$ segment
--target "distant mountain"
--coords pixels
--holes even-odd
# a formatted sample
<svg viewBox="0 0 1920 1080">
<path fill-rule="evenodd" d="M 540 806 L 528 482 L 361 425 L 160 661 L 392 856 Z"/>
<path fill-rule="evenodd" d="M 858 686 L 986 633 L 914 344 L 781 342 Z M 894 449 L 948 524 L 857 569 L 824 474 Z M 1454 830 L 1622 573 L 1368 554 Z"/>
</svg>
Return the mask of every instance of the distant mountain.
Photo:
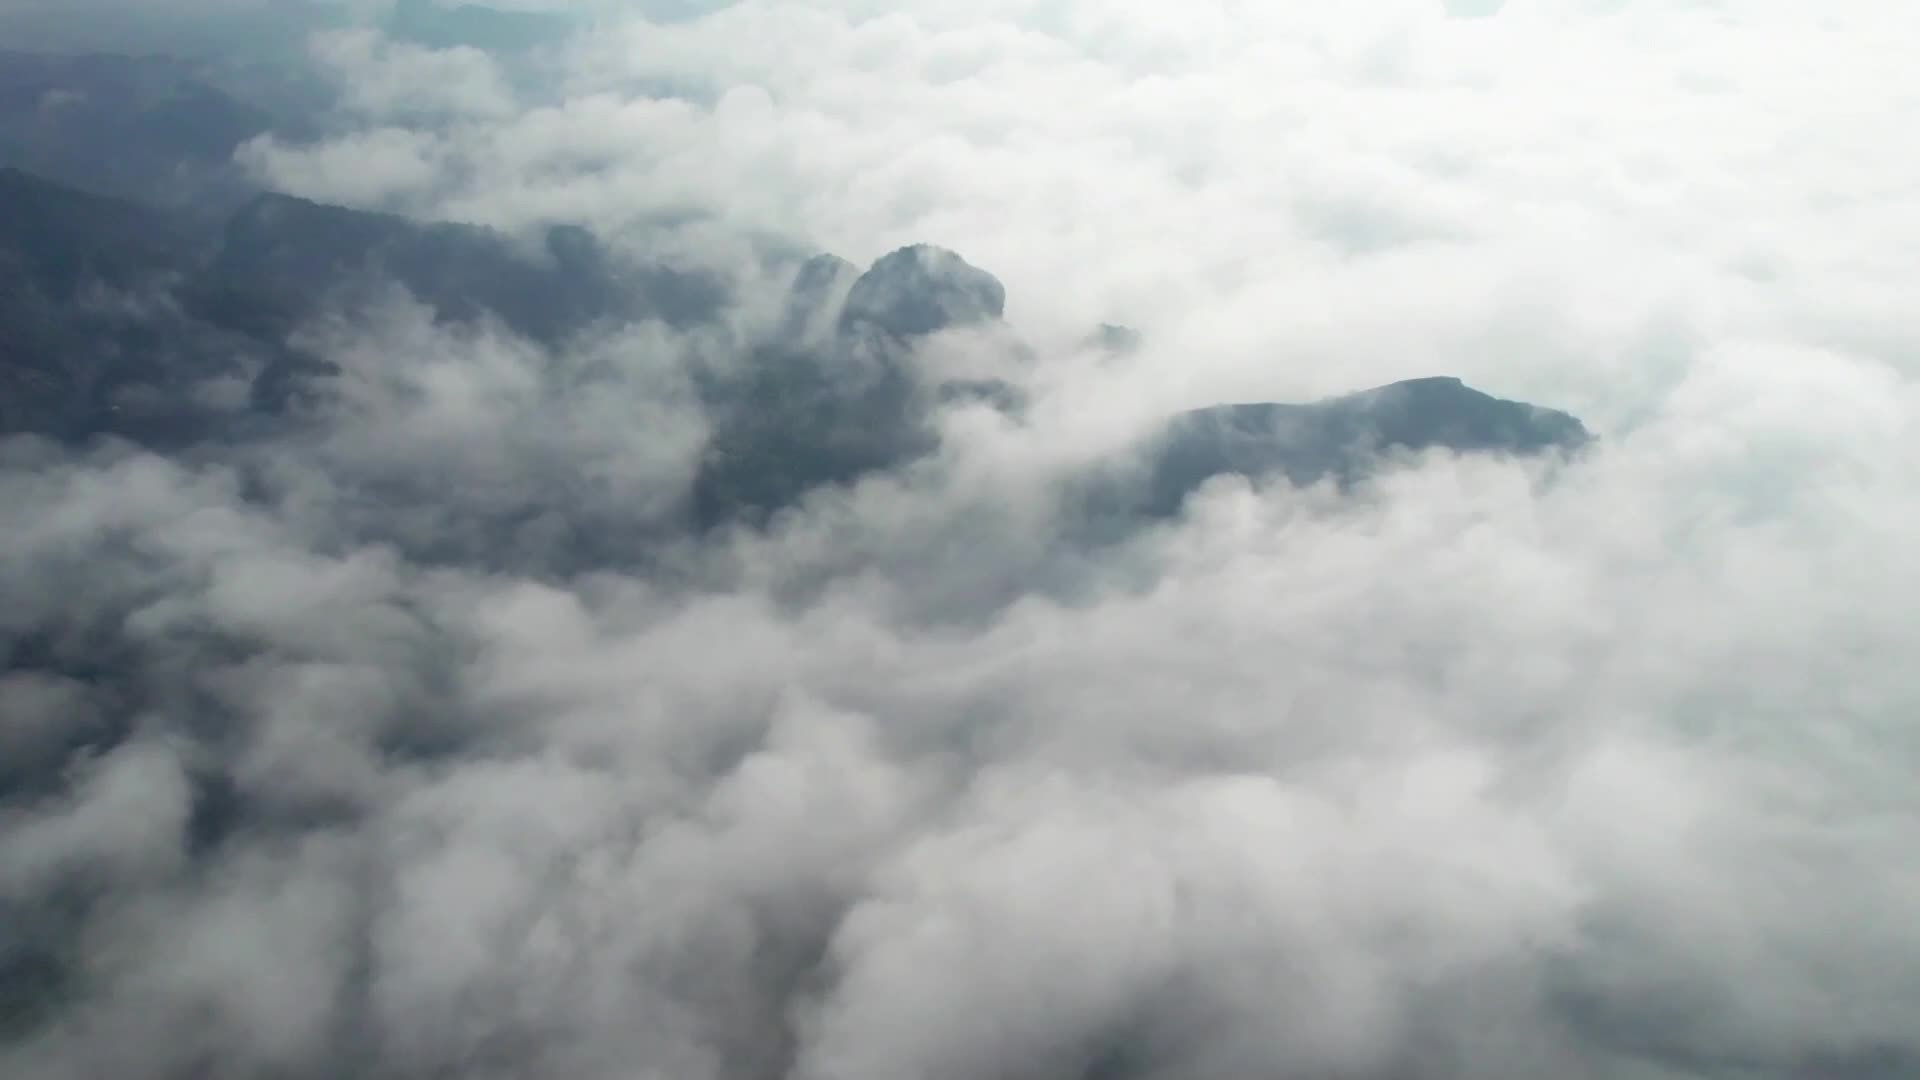
<svg viewBox="0 0 1920 1080">
<path fill-rule="evenodd" d="M 490 312 L 521 334 L 551 344 L 600 320 L 630 321 L 653 316 L 679 326 L 710 319 L 727 296 L 713 280 L 667 269 L 622 264 L 583 229 L 564 225 L 548 230 L 540 247 L 521 245 L 489 229 L 469 225 L 417 222 L 400 216 L 353 210 L 278 194 L 258 196 L 228 221 L 211 272 L 222 279 L 247 281 L 273 296 L 343 301 L 349 292 L 389 281 L 399 283 L 450 319 L 471 319 Z"/>
<path fill-rule="evenodd" d="M 206 80 L 199 65 L 170 57 L 103 54 L 62 55 L 0 51 L 0 166 L 11 166 L 92 191 L 178 207 L 231 205 L 247 187 L 231 160 L 239 145 L 273 127 L 273 116 L 226 93 Z"/>
<path fill-rule="evenodd" d="M 398 0 L 383 27 L 392 38 L 435 48 L 469 47 L 492 52 L 510 53 L 558 43 L 576 32 L 574 20 L 560 14 L 506 10 L 475 4 L 443 6 L 430 0 Z"/>
<path fill-rule="evenodd" d="M 265 2 L 164 3 L 130 2 L 112 6 L 68 0 L 8 0 L 0 5 L 0 38 L 19 48 L 73 53 L 138 51 L 213 61 L 232 59 L 245 63 L 271 61 L 283 64 L 302 60 L 309 33 L 349 25 L 355 5 L 334 0 L 269 0 Z"/>
<path fill-rule="evenodd" d="M 141 411 L 115 396 L 133 387 L 156 388 L 223 372 L 240 378 L 242 356 L 276 379 L 296 360 L 286 344 L 291 331 L 315 314 L 365 301 L 387 283 L 400 284 L 451 322 L 493 317 L 525 336 L 552 345 L 596 324 L 654 318 L 685 327 L 710 319 L 727 299 L 723 284 L 701 276 L 619 259 L 578 226 L 556 226 L 530 245 L 475 226 L 415 221 L 273 194 L 257 196 L 217 227 L 208 228 L 195 217 L 76 189 L 12 168 L 0 175 L 0 316 L 0 383 L 12 391 L 0 405 L 0 430 L 32 430 L 72 439 L 105 432 L 133 434 Z"/>
<path fill-rule="evenodd" d="M 1085 345 L 1115 355 L 1126 355 L 1136 352 L 1142 344 L 1142 338 L 1138 331 L 1125 326 L 1103 323 L 1086 339 Z"/>
<path fill-rule="evenodd" d="M 794 274 L 777 335 L 753 346 L 747 364 L 701 378 L 701 394 L 713 419 L 714 436 L 693 484 L 693 519 L 703 528 L 739 522 L 759 524 L 818 489 L 849 483 L 867 474 L 900 466 L 937 446 L 931 422 L 938 397 L 912 362 L 912 339 L 966 316 L 972 303 L 965 283 L 993 280 L 952 253 L 922 245 L 889 253 L 864 271 L 837 256 L 821 255 L 803 261 Z"/>
<path fill-rule="evenodd" d="M 119 200 L 79 192 L 9 168 L 0 171 L 0 285 L 0 431 L 33 431 L 62 438 L 81 438 L 107 427 L 153 435 L 191 400 L 184 383 L 212 374 L 236 353 L 217 326 L 201 323 L 182 310 L 175 292 L 195 266 L 196 240 L 172 215 Z"/>
<path fill-rule="evenodd" d="M 955 252 L 920 243 L 885 254 L 851 284 L 840 318 L 843 331 L 856 332 L 869 327 L 900 338 L 913 338 L 956 327 L 980 324 L 1002 318 L 1006 299 L 1005 287 L 992 275 L 968 263 Z"/>
<path fill-rule="evenodd" d="M 937 448 L 937 410 L 960 400 L 982 401 L 1008 412 L 1019 411 L 1020 389 L 996 378 L 952 378 L 927 369 L 915 351 L 922 338 L 943 331 L 991 325 L 1003 318 L 1006 295 L 1003 284 L 953 251 L 920 243 L 884 254 L 863 271 L 843 259 L 827 254 L 805 260 L 792 278 L 780 337 L 757 345 L 746 369 L 706 383 L 704 397 L 714 418 L 715 442 L 694 483 L 694 519 L 707 526 L 739 521 L 762 522 L 816 490 L 850 483 L 874 472 L 895 468 Z"/>
<path fill-rule="evenodd" d="M 1343 484 L 1354 482 L 1398 456 L 1439 449 L 1462 453 L 1526 456 L 1576 451 L 1592 440 L 1582 422 L 1567 413 L 1498 398 L 1469 387 L 1456 377 L 1439 376 L 1407 380 L 1310 404 L 1257 403 L 1214 406 L 1177 415 L 1139 450 L 1146 466 L 1138 479 L 1103 478 L 1098 490 L 1108 506 L 1162 518 L 1179 512 L 1186 499 L 1209 480 L 1224 475 L 1282 479 L 1302 487 L 1328 478 Z"/>
<path fill-rule="evenodd" d="M 193 239 L 174 214 L 129 201 L 90 193 L 12 167 L 0 167 L 0 202 L 9 212 L 0 215 L 0 254 L 20 280 L 51 291 L 57 299 L 69 300 L 83 279 L 97 279 L 108 284 L 124 286 L 153 273 L 181 270 L 192 263 Z"/>
<path fill-rule="evenodd" d="M 354 308 L 387 283 L 398 283 L 450 322 L 493 318 L 527 337 L 556 347 L 595 325 L 657 319 L 685 328 L 714 324 L 729 300 L 724 282 L 618 257 L 580 227 L 555 226 L 530 243 L 470 225 L 419 222 L 273 194 L 256 197 L 214 230 L 181 215 L 82 192 L 13 170 L 0 171 L 0 301 L 0 431 L 33 431 L 73 442 L 108 433 L 165 446 L 269 432 L 281 407 L 304 387 L 323 388 L 328 368 L 289 345 L 293 329 L 322 312 Z M 961 380 L 930 370 L 917 344 L 930 333 L 998 323 L 1007 300 L 1001 282 L 951 251 L 918 244 L 889 253 L 864 270 L 828 255 L 804 260 L 793 271 L 784 308 L 765 337 L 738 340 L 741 353 L 689 372 L 714 434 L 690 492 L 690 525 L 760 524 L 814 492 L 904 465 L 938 447 L 938 410 L 958 398 L 973 398 L 1020 416 L 1019 388 L 993 379 Z M 1133 452 L 1075 486 L 1070 497 L 1096 518 L 1120 524 L 1170 516 L 1207 480 L 1222 475 L 1349 483 L 1404 454 L 1427 450 L 1522 455 L 1576 449 L 1589 438 L 1579 421 L 1564 413 L 1492 397 L 1449 377 L 1407 381 L 1317 403 L 1223 405 L 1178 415 Z M 1134 348 L 1137 335 L 1108 327 L 1099 344 Z"/>
<path fill-rule="evenodd" d="M 853 263 L 836 255 L 822 254 L 806 259 L 794 273 L 788 293 L 779 335 L 784 340 L 791 342 L 815 342 L 834 332 L 853 286 L 862 277 L 862 271 Z"/>
</svg>

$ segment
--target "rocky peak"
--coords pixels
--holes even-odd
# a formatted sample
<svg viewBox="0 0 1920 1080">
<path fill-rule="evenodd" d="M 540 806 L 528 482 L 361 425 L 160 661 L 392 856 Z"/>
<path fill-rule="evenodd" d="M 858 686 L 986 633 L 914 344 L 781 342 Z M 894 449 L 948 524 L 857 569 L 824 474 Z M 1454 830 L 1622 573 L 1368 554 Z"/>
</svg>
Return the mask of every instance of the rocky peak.
<svg viewBox="0 0 1920 1080">
<path fill-rule="evenodd" d="M 868 325 L 898 337 L 916 337 L 955 327 L 993 321 L 1003 317 L 1005 302 L 1005 287 L 991 274 L 972 265 L 956 253 L 930 245 L 911 245 L 881 257 L 852 284 L 839 322 L 844 331 Z"/>
</svg>

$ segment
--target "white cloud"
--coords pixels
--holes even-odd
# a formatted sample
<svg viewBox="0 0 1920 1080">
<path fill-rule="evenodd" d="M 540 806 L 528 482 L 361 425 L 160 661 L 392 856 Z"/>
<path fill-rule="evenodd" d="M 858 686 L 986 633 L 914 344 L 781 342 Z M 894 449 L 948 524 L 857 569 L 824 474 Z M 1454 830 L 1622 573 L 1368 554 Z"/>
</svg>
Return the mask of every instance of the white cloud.
<svg viewBox="0 0 1920 1080">
<path fill-rule="evenodd" d="M 1020 4 L 857 9 L 750 1 L 693 22 L 603 30 L 584 46 L 558 103 L 486 128 L 443 135 L 446 214 L 505 223 L 564 214 L 612 224 L 661 207 L 705 206 L 744 223 L 804 234 L 859 260 L 913 239 L 951 245 L 1008 280 L 1017 318 L 1041 330 L 1102 317 L 1151 325 L 1199 392 L 1316 393 L 1438 368 L 1607 411 L 1610 387 L 1633 377 L 1628 351 L 1659 326 L 1696 326 L 1715 336 L 1746 329 L 1913 349 L 1890 293 L 1890 260 L 1919 221 L 1892 201 L 1916 170 L 1896 139 L 1899 90 L 1914 79 L 1894 46 L 1909 18 L 1898 5 L 1861 2 L 1824 7 L 1508 4 L 1496 18 L 1447 19 L 1436 5 L 1410 1 L 1369 7 Z M 354 199 L 320 172 L 306 181 L 318 195 Z"/>
<path fill-rule="evenodd" d="M 386 40 L 374 30 L 353 29 L 316 33 L 310 47 L 321 69 L 339 84 L 342 105 L 371 120 L 390 118 L 435 121 L 475 117 L 501 119 L 513 112 L 512 94 L 496 64 L 486 53 L 474 48 L 430 49 Z"/>
<path fill-rule="evenodd" d="M 345 370 L 315 432 L 268 454 L 262 476 L 123 454 L 49 467 L 21 451 L 4 474 L 0 573 L 22 621 L 122 612 L 159 684 L 184 689 L 142 722 L 161 730 L 217 705 L 262 823 L 236 840 L 232 878 L 171 884 L 201 928 L 209 910 L 312 961 L 290 980 L 267 950 L 220 949 L 170 982 L 161 945 L 126 962 L 156 982 L 106 980 L 94 1008 L 111 1018 L 222 987 L 210 1040 L 325 1072 L 359 1064 L 563 1076 L 826 1077 L 1121 1076 L 1784 1077 L 1917 1061 L 1913 847 L 1919 506 L 1914 214 L 1907 6 L 1536 2 L 1348 5 L 923 2 L 906 5 L 739 3 L 702 20 L 602 30 L 537 105 L 463 109 L 460 123 L 410 128 L 411 76 L 457 63 L 363 41 L 351 63 L 387 72 L 367 129 L 315 148 L 256 145 L 253 164 L 300 193 L 512 226 L 574 216 L 614 231 L 690 206 L 866 259 L 907 240 L 943 242 L 1006 279 L 1013 323 L 1039 347 L 1031 425 L 952 415 L 939 458 L 818 500 L 768 532 L 661 555 L 656 574 L 530 575 L 429 557 L 532 507 L 519 551 L 581 527 L 617 539 L 684 486 L 704 434 L 672 372 L 702 342 L 640 329 L 557 355 L 491 331 L 447 331 L 401 302 L 312 339 Z M 1097 555 L 1066 550 L 1046 528 L 1048 483 L 1174 409 L 1224 400 L 1307 397 L 1433 371 L 1584 414 L 1606 437 L 1591 459 L 1555 474 L 1436 455 L 1352 499 L 1218 483 L 1179 522 Z M 31 811 L 18 851 L 137 806 L 103 786 Z M 284 1015 L 323 986 L 352 999 L 351 1054 Z M 1144 326 L 1147 348 L 1117 363 L 1065 349 L 1101 318 Z M 81 1033 L 59 1028 L 20 1054 L 84 1073 Z M 158 812 L 125 843 L 166 847 L 176 818 Z M 6 686 L 1 700 L 45 702 L 47 687 Z"/>
<path fill-rule="evenodd" d="M 444 150 L 433 135 L 391 127 L 347 135 L 321 144 L 286 145 L 272 135 L 258 136 L 239 147 L 235 159 L 256 173 L 270 188 L 286 189 L 360 207 L 383 207 L 419 202 L 431 196 L 443 177 L 438 159 Z"/>
</svg>

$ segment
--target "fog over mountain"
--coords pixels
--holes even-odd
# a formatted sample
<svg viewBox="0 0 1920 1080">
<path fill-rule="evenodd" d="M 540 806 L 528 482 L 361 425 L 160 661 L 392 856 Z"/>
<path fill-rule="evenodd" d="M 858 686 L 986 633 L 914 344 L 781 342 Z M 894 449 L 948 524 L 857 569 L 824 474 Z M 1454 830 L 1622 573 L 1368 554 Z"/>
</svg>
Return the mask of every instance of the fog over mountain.
<svg viewBox="0 0 1920 1080">
<path fill-rule="evenodd" d="M 523 4 L 93 1 L 3 5 L 0 62 L 0 1074 L 10 1078 L 644 1078 L 710 1080 L 1882 1080 L 1920 1076 L 1919 676 L 1920 482 L 1919 153 L 1902 137 L 1920 12 L 1888 0 L 1732 5 L 1577 0 L 1183 5 L 1080 0 Z"/>
</svg>

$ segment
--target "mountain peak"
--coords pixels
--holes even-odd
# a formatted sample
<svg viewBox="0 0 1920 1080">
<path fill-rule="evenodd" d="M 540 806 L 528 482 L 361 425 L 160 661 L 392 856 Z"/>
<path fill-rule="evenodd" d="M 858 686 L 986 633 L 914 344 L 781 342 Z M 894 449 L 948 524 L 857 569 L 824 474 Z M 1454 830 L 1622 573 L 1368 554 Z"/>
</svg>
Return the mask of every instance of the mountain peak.
<svg viewBox="0 0 1920 1080">
<path fill-rule="evenodd" d="M 925 243 L 897 249 L 875 261 L 851 286 L 841 318 L 842 329 L 852 329 L 864 323 L 899 337 L 921 336 L 949 328 L 998 320 L 1004 314 L 1005 288 L 998 279 L 949 250 Z"/>
<path fill-rule="evenodd" d="M 1176 514 L 1186 497 L 1215 475 L 1237 474 L 1250 477 L 1281 476 L 1298 485 L 1309 485 L 1329 476 L 1350 483 L 1400 453 L 1445 450 L 1460 454 L 1492 454 L 1518 457 L 1577 451 L 1591 442 L 1591 433 L 1571 414 L 1489 395 L 1450 375 L 1405 380 L 1306 404 L 1261 402 L 1212 406 L 1178 414 L 1156 438 L 1149 451 L 1151 478 L 1145 504 L 1156 517 Z"/>
</svg>

